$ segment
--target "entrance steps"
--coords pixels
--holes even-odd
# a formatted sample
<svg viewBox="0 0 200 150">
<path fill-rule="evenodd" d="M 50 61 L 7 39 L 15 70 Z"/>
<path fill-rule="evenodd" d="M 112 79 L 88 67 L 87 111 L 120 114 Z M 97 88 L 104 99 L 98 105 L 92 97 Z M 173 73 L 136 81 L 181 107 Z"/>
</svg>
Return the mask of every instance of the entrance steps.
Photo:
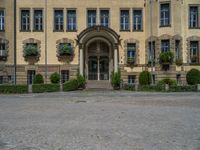
<svg viewBox="0 0 200 150">
<path fill-rule="evenodd" d="M 110 82 L 107 80 L 88 80 L 86 86 L 86 90 L 90 89 L 88 90 L 94 89 L 94 90 L 96 89 L 99 90 L 97 89 L 101 90 L 105 89 L 108 90 L 106 89 L 111 90 L 113 89 Z"/>
</svg>

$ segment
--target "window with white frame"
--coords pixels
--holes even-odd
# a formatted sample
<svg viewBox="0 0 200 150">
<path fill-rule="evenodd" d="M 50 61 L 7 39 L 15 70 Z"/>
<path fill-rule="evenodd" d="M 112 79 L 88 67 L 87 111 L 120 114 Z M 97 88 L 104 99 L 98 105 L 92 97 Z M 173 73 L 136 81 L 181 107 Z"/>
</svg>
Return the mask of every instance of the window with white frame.
<svg viewBox="0 0 200 150">
<path fill-rule="evenodd" d="M 176 59 L 179 59 L 180 57 L 180 40 L 175 40 L 175 47 Z"/>
<path fill-rule="evenodd" d="M 148 59 L 149 61 L 153 60 L 154 62 L 155 58 L 155 41 L 150 42 L 148 44 L 148 49 L 149 47 L 148 51 L 149 49 L 149 55 Z"/>
<path fill-rule="evenodd" d="M 133 30 L 136 31 L 141 31 L 143 27 L 141 26 L 143 26 L 142 23 L 142 17 L 143 19 L 142 14 L 142 10 L 133 10 Z"/>
<path fill-rule="evenodd" d="M 54 30 L 57 31 L 63 31 L 64 29 L 64 27 L 63 22 L 64 24 L 63 19 L 64 19 L 63 14 L 63 10 L 54 10 Z"/>
<path fill-rule="evenodd" d="M 91 27 L 96 25 L 96 10 L 88 10 L 87 15 L 87 23 L 88 27 Z"/>
<path fill-rule="evenodd" d="M 128 84 L 135 84 L 136 76 L 134 75 L 128 75 Z"/>
<path fill-rule="evenodd" d="M 100 23 L 103 27 L 104 26 L 108 27 L 109 25 L 109 10 L 100 10 Z"/>
<path fill-rule="evenodd" d="M 30 10 L 21 10 L 21 31 L 29 31 L 30 29 Z"/>
<path fill-rule="evenodd" d="M 42 31 L 43 29 L 43 11 L 41 10 L 34 10 L 34 30 L 37 31 Z"/>
<path fill-rule="evenodd" d="M 198 23 L 199 25 L 198 20 L 198 6 L 190 6 L 189 9 L 189 27 L 192 28 L 198 28 L 199 27 Z"/>
<path fill-rule="evenodd" d="M 76 24 L 76 10 L 67 10 L 67 31 L 76 31 L 76 27 L 77 29 Z"/>
<path fill-rule="evenodd" d="M 127 46 L 127 57 L 128 59 L 131 58 L 135 59 L 136 55 L 136 43 L 128 43 Z"/>
<path fill-rule="evenodd" d="M 123 31 L 130 30 L 130 20 L 129 17 L 130 19 L 129 14 L 129 10 L 121 10 L 120 15 L 120 30 Z"/>
<path fill-rule="evenodd" d="M 4 9 L 0 9 L 0 31 L 4 31 L 5 29 L 5 13 Z"/>
<path fill-rule="evenodd" d="M 199 61 L 199 46 L 198 41 L 190 41 L 190 59 L 191 63 L 198 63 Z"/>
<path fill-rule="evenodd" d="M 160 26 L 169 26 L 170 24 L 170 4 L 168 3 L 163 3 L 165 4 L 160 4 Z"/>
<path fill-rule="evenodd" d="M 168 40 L 161 40 L 161 52 L 166 52 L 170 51 L 170 41 Z"/>
</svg>

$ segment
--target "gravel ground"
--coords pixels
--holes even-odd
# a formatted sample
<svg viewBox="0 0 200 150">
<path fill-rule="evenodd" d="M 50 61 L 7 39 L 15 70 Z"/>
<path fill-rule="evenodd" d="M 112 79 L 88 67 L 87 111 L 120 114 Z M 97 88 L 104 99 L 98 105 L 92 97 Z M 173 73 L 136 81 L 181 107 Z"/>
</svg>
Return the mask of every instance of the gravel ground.
<svg viewBox="0 0 200 150">
<path fill-rule="evenodd" d="M 141 93 L 122 91 L 77 91 L 79 92 L 61 93 L 14 95 L 0 95 L 0 150 L 200 150 L 200 93 Z"/>
</svg>

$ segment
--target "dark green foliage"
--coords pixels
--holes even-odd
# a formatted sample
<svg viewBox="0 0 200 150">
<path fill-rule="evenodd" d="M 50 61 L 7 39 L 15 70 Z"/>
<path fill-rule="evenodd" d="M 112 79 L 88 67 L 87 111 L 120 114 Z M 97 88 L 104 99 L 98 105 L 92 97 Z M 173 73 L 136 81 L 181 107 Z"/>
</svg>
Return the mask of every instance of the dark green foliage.
<svg viewBox="0 0 200 150">
<path fill-rule="evenodd" d="M 135 91 L 135 85 L 125 84 L 124 83 L 123 88 L 124 90 L 133 91 Z"/>
<path fill-rule="evenodd" d="M 182 59 L 178 58 L 180 59 L 176 59 L 176 64 L 177 66 L 181 66 L 183 63 Z"/>
<path fill-rule="evenodd" d="M 77 79 L 72 79 L 74 80 L 70 80 L 63 84 L 63 91 L 73 91 L 78 89 L 78 83 Z"/>
<path fill-rule="evenodd" d="M 79 74 L 77 74 L 77 75 L 78 88 L 80 88 L 84 89 L 85 87 L 86 81 L 85 77 Z"/>
<path fill-rule="evenodd" d="M 24 49 L 24 55 L 25 57 L 32 56 L 37 56 L 38 54 L 38 50 L 37 45 L 31 44 L 30 44 L 26 45 L 26 47 Z"/>
<path fill-rule="evenodd" d="M 113 71 L 111 79 L 111 83 L 114 89 L 120 89 L 121 77 L 121 76 L 120 72 L 116 72 L 114 73 Z"/>
<path fill-rule="evenodd" d="M 151 81 L 151 76 L 150 72 L 146 71 L 144 71 L 140 73 L 139 78 L 139 84 L 142 85 L 150 85 Z"/>
<path fill-rule="evenodd" d="M 28 93 L 28 86 L 26 85 L 0 85 L 0 92 L 1 94 L 5 94 L 14 93 L 12 94 L 20 93 L 18 94 L 24 93 Z"/>
<path fill-rule="evenodd" d="M 59 48 L 59 53 L 61 56 L 64 55 L 71 55 L 73 51 L 72 47 L 66 43 L 65 44 L 61 44 Z"/>
<path fill-rule="evenodd" d="M 189 85 L 193 85 L 200 84 L 200 71 L 196 69 L 192 69 L 188 72 L 187 73 L 186 78 L 187 82 Z"/>
<path fill-rule="evenodd" d="M 160 63 L 172 63 L 173 62 L 174 54 L 170 51 L 166 52 L 162 52 L 160 55 L 159 60 L 160 58 Z"/>
<path fill-rule="evenodd" d="M 60 91 L 60 85 L 58 84 L 36 84 L 32 85 L 32 92 L 34 93 L 38 93 L 51 92 L 55 92 Z"/>
<path fill-rule="evenodd" d="M 34 77 L 33 83 L 36 84 L 43 84 L 44 82 L 43 76 L 40 74 L 36 74 Z"/>
<path fill-rule="evenodd" d="M 60 81 L 60 75 L 56 72 L 52 74 L 51 75 L 50 77 L 51 83 L 56 84 L 58 84 Z"/>
<path fill-rule="evenodd" d="M 170 86 L 176 86 L 177 85 L 176 81 L 169 78 L 165 78 L 165 79 L 159 81 L 157 85 L 162 85 L 160 86 L 167 84 Z"/>
<path fill-rule="evenodd" d="M 191 85 L 187 86 L 170 86 L 169 91 L 170 92 L 196 92 L 197 90 L 197 86 L 195 85 Z"/>
</svg>

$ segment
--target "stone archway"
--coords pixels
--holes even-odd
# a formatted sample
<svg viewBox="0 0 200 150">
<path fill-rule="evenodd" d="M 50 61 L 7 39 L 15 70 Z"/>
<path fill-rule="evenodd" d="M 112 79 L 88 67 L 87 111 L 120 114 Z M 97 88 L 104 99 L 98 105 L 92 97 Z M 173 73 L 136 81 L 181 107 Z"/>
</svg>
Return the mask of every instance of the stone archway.
<svg viewBox="0 0 200 150">
<path fill-rule="evenodd" d="M 87 78 L 89 74 L 89 69 L 91 69 L 88 63 L 90 63 L 90 58 L 92 62 L 93 60 L 94 66 L 94 72 L 96 71 L 94 79 L 99 80 L 109 80 L 110 78 L 111 72 L 113 71 L 117 72 L 118 70 L 118 64 L 119 60 L 118 55 L 118 47 L 120 43 L 120 37 L 115 31 L 110 28 L 102 26 L 93 26 L 82 31 L 77 37 L 77 41 L 79 45 L 79 71 L 81 75 L 85 74 Z M 106 54 L 103 52 L 104 48 L 102 48 L 103 44 L 107 49 L 108 53 Z M 90 51 L 93 45 L 94 48 L 93 51 Z M 100 68 L 102 64 L 104 64 L 104 68 Z M 106 69 L 106 65 L 108 65 L 108 69 Z M 95 65 L 97 65 L 97 68 L 95 68 Z M 101 72 L 106 71 L 103 73 Z"/>
</svg>

